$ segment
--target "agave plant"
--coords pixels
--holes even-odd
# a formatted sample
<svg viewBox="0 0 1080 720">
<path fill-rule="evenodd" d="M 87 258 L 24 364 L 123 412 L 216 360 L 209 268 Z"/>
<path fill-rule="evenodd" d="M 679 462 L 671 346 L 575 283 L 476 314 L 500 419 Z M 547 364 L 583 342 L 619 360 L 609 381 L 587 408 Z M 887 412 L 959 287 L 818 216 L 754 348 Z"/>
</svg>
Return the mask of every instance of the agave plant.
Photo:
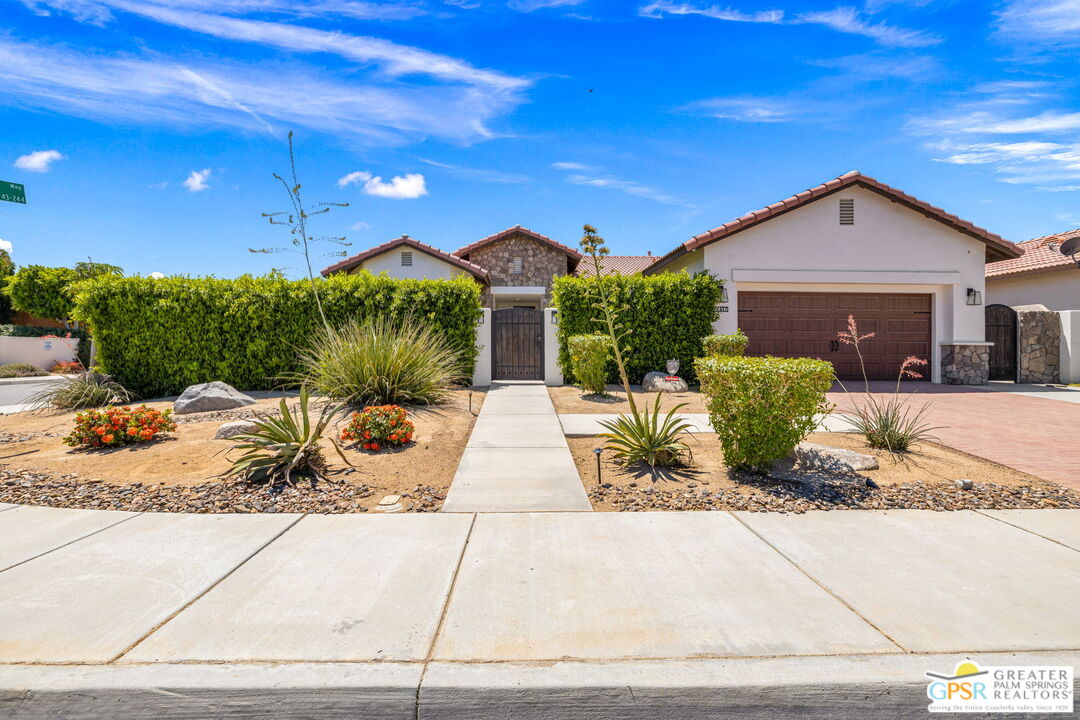
<svg viewBox="0 0 1080 720">
<path fill-rule="evenodd" d="M 301 387 L 299 408 L 295 413 L 289 410 L 284 399 L 280 401 L 279 416 L 262 418 L 255 421 L 257 428 L 252 432 L 235 436 L 234 449 L 247 451 L 224 473 L 225 477 L 240 477 L 251 482 L 266 482 L 273 486 L 283 482 L 291 484 L 294 476 L 323 477 L 326 462 L 320 442 L 327 427 L 342 409 L 342 405 L 325 404 L 317 421 L 312 422 L 309 413 L 309 390 L 305 387 Z M 328 436 L 327 441 L 333 446 L 343 462 L 351 466 L 336 441 Z"/>
<path fill-rule="evenodd" d="M 77 410 L 129 403 L 135 396 L 110 376 L 93 370 L 88 370 L 49 384 L 47 388 L 29 397 L 27 401 L 32 411 L 42 411 L 50 409 L 67 410 Z"/>
<path fill-rule="evenodd" d="M 614 420 L 600 422 L 609 432 L 599 435 L 606 438 L 606 446 L 614 449 L 614 456 L 625 464 L 646 463 L 654 468 L 685 464 L 692 460 L 692 453 L 688 445 L 678 438 L 680 434 L 690 431 L 691 425 L 675 415 L 687 404 L 681 402 L 663 416 L 661 412 L 661 397 L 658 393 L 652 412 L 647 407 L 629 415 L 621 415 Z"/>
</svg>

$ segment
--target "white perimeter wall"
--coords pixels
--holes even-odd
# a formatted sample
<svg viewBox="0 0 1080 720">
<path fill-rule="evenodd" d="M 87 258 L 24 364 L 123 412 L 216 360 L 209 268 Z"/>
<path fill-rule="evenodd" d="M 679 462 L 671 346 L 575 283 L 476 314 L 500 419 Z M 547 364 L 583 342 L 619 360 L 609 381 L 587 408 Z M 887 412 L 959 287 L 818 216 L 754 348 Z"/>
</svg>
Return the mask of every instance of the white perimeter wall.
<svg viewBox="0 0 1080 720">
<path fill-rule="evenodd" d="M 476 327 L 476 343 L 479 349 L 471 385 L 478 387 L 485 387 L 490 386 L 492 379 L 492 354 L 491 350 L 492 328 L 491 308 L 483 308 L 481 320 Z"/>
<path fill-rule="evenodd" d="M 544 327 L 543 333 L 544 339 L 544 372 L 545 384 L 549 386 L 556 386 L 564 384 L 564 379 L 558 364 L 558 340 L 556 335 L 557 327 L 554 321 L 557 317 L 555 308 L 545 308 L 542 315 Z"/>
<path fill-rule="evenodd" d="M 401 266 L 401 252 L 409 250 L 409 247 L 398 247 L 366 260 L 351 272 L 357 272 L 362 269 L 367 270 L 374 274 L 385 272 L 390 276 L 396 278 L 421 279 L 450 279 L 459 275 L 468 275 L 469 273 L 456 266 L 412 248 L 412 266 Z"/>
<path fill-rule="evenodd" d="M 1080 270 L 1072 266 L 1068 266 L 1061 269 L 1042 273 L 1030 273 L 1013 276 L 1003 276 L 986 278 L 986 302 L 1014 306 L 1041 304 L 1052 310 L 1080 310 Z"/>
<path fill-rule="evenodd" d="M 697 255 L 704 255 L 703 267 L 726 282 L 729 296 L 728 311 L 720 315 L 715 331 L 729 333 L 738 327 L 738 291 L 770 291 L 928 293 L 933 295 L 932 379 L 940 382 L 940 344 L 983 342 L 985 329 L 984 306 L 967 306 L 966 289 L 985 290 L 985 243 L 862 188 L 849 188 L 716 242 L 690 255 L 683 264 L 694 266 Z M 838 202 L 842 197 L 855 199 L 855 225 L 840 226 Z"/>
<path fill-rule="evenodd" d="M 1 336 L 0 341 L 0 364 L 21 363 L 27 363 L 48 370 L 56 361 L 75 361 L 79 340 L 74 338 L 70 339 L 19 337 Z"/>
</svg>

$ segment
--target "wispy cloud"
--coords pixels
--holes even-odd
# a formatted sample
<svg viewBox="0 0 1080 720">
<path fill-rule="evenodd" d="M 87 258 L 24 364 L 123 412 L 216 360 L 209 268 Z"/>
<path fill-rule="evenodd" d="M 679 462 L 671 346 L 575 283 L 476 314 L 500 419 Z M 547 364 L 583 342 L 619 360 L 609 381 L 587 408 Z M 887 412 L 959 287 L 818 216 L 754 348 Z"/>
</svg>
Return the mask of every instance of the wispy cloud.
<svg viewBox="0 0 1080 720">
<path fill-rule="evenodd" d="M 687 207 L 691 207 L 689 204 L 675 197 L 648 186 L 632 181 L 608 175 L 602 176 L 589 176 L 578 174 L 572 174 L 565 179 L 572 184 L 618 191 L 630 195 L 648 199 L 665 204 Z"/>
<path fill-rule="evenodd" d="M 417 173 L 411 173 L 400 176 L 394 176 L 389 181 L 385 181 L 380 177 L 366 171 L 354 171 L 340 178 L 337 182 L 338 186 L 342 188 L 354 184 L 361 185 L 364 194 L 380 197 L 396 199 L 415 199 L 428 194 L 424 175 Z"/>
<path fill-rule="evenodd" d="M 923 47 L 940 43 L 941 38 L 927 31 L 906 29 L 883 22 L 875 22 L 868 19 L 856 9 L 849 7 L 841 7 L 824 11 L 804 12 L 793 16 L 780 9 L 759 10 L 751 12 L 715 5 L 704 5 L 668 0 L 655 0 L 639 8 L 639 15 L 658 19 L 668 15 L 698 15 L 722 21 L 794 25 L 812 24 L 825 26 L 842 33 L 859 35 L 871 38 L 881 45 L 906 48 Z"/>
<path fill-rule="evenodd" d="M 1080 0 L 1009 0 L 998 13 L 996 25 L 999 33 L 1008 38 L 1025 40 L 1034 39 L 1070 45 L 1080 44 Z"/>
<path fill-rule="evenodd" d="M 60 152 L 54 149 L 44 150 L 35 151 L 17 158 L 13 166 L 19 169 L 42 173 L 47 172 L 53 163 L 65 157 Z"/>
<path fill-rule="evenodd" d="M 189 192 L 200 192 L 206 190 L 209 186 L 207 182 L 212 172 L 208 167 L 201 170 L 192 171 L 186 180 L 183 181 L 183 186 L 187 188 Z"/>
<path fill-rule="evenodd" d="M 526 183 L 531 179 L 527 176 L 519 173 L 512 173 L 491 169 L 466 167 L 458 166 L 421 157 L 417 159 L 421 162 L 433 167 L 439 168 L 456 177 L 475 180 L 482 182 L 501 184 L 515 184 Z"/>
<path fill-rule="evenodd" d="M 976 111 L 956 116 L 947 116 L 921 119 L 914 122 L 915 128 L 924 131 L 940 131 L 971 134 L 1006 134 L 1057 133 L 1076 130 L 1080 130 L 1080 113 L 1068 113 L 1048 110 L 1033 116 L 1003 117 L 992 112 Z"/>
<path fill-rule="evenodd" d="M 523 12 L 532 12 L 536 10 L 547 8 L 568 7 L 579 5 L 588 0 L 511 0 L 506 4 L 511 8 Z"/>
<path fill-rule="evenodd" d="M 407 20 L 428 13 L 423 7 L 414 2 L 370 2 L 363 0 L 308 0 L 304 2 L 293 2 L 289 0 L 161 0 L 144 0 L 143 4 L 153 4 L 188 10 L 205 11 L 229 15 L 268 14 L 304 18 L 315 17 L 341 17 L 360 20 Z M 124 10 L 125 2 L 115 2 L 111 0 L 21 0 L 25 5 L 39 15 L 47 16 L 55 12 L 65 12 L 82 22 L 104 24 L 114 19 L 113 10 Z"/>
<path fill-rule="evenodd" d="M 576 162 L 567 162 L 561 161 L 552 163 L 551 167 L 558 170 L 572 170 L 579 171 L 592 170 L 591 166 Z"/>
<path fill-rule="evenodd" d="M 759 122 L 763 123 L 780 122 L 791 120 L 799 116 L 802 106 L 797 102 L 767 97 L 724 97 L 704 99 L 687 104 L 680 109 L 684 111 L 716 118 L 746 122 Z"/>
</svg>

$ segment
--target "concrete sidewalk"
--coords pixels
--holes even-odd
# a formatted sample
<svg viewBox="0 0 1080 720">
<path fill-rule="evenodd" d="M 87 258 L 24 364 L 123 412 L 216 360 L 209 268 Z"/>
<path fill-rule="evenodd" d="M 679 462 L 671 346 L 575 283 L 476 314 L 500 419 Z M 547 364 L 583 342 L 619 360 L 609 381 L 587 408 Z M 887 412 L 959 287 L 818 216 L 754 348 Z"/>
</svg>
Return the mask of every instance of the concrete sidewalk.
<svg viewBox="0 0 1080 720">
<path fill-rule="evenodd" d="M 542 382 L 517 381 L 500 381 L 492 384 L 468 442 L 442 508 L 444 513 L 562 511 L 591 511 L 591 507 L 546 388 Z"/>
<path fill-rule="evenodd" d="M 754 513 L 564 513 L 405 515 L 169 515 L 0 507 L 0 547 L 6 548 L 0 580 L 0 705 L 6 717 L 103 716 L 433 718 L 596 718 L 775 717 L 796 711 L 803 717 L 905 716 L 925 713 L 925 670 L 949 670 L 965 656 L 987 664 L 1080 665 L 1080 511 L 1047 510 L 987 512 L 839 511 L 797 515 Z"/>
</svg>

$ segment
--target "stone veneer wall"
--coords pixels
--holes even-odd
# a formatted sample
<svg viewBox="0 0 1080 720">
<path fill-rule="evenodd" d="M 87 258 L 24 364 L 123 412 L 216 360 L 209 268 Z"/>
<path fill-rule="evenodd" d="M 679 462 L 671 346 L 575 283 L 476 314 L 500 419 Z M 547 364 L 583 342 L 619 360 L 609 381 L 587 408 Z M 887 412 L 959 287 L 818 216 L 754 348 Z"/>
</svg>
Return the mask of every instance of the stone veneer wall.
<svg viewBox="0 0 1080 720">
<path fill-rule="evenodd" d="M 1061 383 L 1060 362 L 1060 346 L 1061 330 L 1060 317 L 1057 312 L 1045 310 L 1024 310 L 1017 308 L 1019 353 L 1018 358 L 1018 383 Z"/>
<path fill-rule="evenodd" d="M 490 286 L 544 286 L 546 291 L 541 308 L 550 305 L 553 276 L 568 274 L 568 256 L 563 252 L 523 234 L 514 234 L 469 253 L 468 260 L 488 270 Z M 512 274 L 513 257 L 523 257 L 523 273 Z M 490 291 L 486 287 L 481 301 L 485 307 L 493 307 Z"/>
<path fill-rule="evenodd" d="M 941 358 L 942 368 L 941 379 L 943 383 L 954 385 L 983 385 L 988 383 L 989 371 L 990 347 L 985 345 L 961 345 L 943 345 Z"/>
</svg>

